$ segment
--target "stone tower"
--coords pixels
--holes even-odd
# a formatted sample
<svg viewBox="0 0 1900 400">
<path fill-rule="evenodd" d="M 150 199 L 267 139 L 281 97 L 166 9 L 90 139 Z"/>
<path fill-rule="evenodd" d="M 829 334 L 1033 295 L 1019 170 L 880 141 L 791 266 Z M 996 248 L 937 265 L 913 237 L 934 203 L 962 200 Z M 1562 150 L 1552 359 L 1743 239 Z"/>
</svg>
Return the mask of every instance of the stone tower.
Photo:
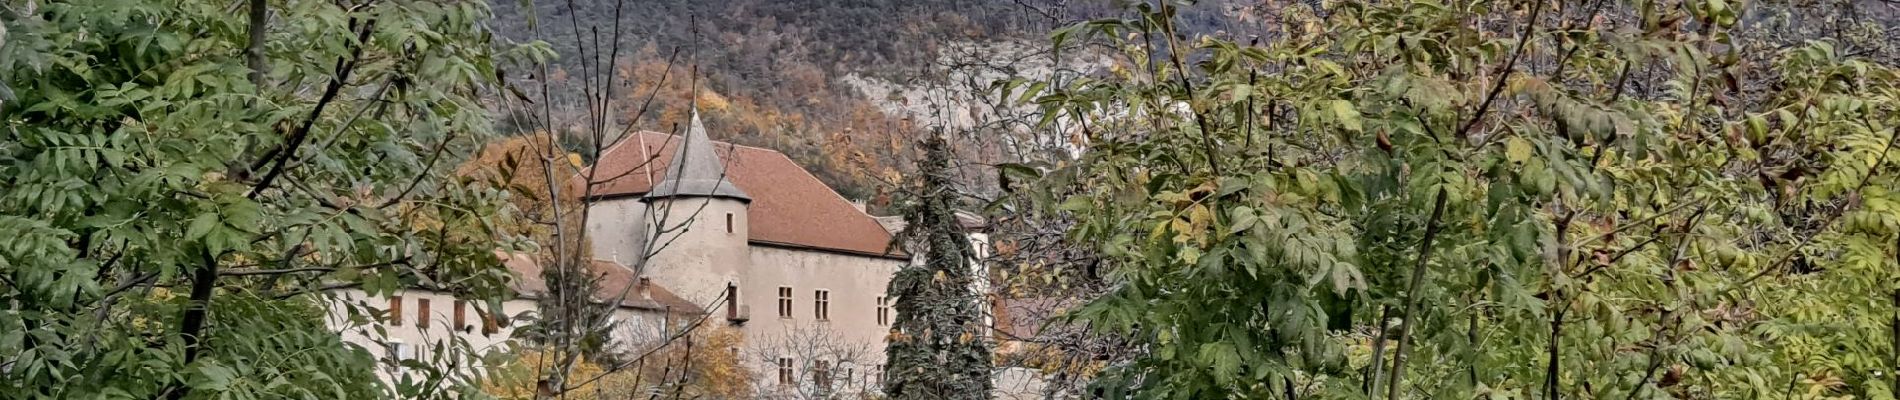
<svg viewBox="0 0 1900 400">
<path fill-rule="evenodd" d="M 656 183 L 642 200 L 648 204 L 647 228 L 657 252 L 647 262 L 644 274 L 657 283 L 710 310 L 725 309 L 726 304 L 711 304 L 743 281 L 750 266 L 747 213 L 751 198 L 727 178 L 727 167 L 744 160 L 719 158 L 695 107 L 687 132 L 682 138 L 667 167 L 664 180 Z M 736 158 L 737 154 L 727 149 L 729 157 Z"/>
</svg>

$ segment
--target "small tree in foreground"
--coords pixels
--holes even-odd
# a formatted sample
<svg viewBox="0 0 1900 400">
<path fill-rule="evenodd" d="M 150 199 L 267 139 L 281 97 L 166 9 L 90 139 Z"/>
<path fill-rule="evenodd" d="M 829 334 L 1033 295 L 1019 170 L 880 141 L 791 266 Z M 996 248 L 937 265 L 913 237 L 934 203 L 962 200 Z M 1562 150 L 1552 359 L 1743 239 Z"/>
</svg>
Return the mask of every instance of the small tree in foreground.
<svg viewBox="0 0 1900 400">
<path fill-rule="evenodd" d="M 411 287 L 432 287 L 476 300 L 502 297 L 509 276 L 493 254 L 505 245 L 496 227 L 510 219 L 503 194 L 490 186 L 451 175 L 450 168 L 489 135 L 489 122 L 477 95 L 494 89 L 497 57 L 506 56 L 485 32 L 486 6 L 473 2 L 251 0 L 247 1 L 29 1 L 0 1 L 0 222 L 0 371 L 0 393 L 9 398 L 298 398 L 453 397 L 469 378 L 451 363 L 404 365 L 410 373 L 385 385 L 367 373 L 377 366 L 369 350 L 345 345 L 335 333 L 383 317 L 372 309 L 348 308 L 349 327 L 323 326 L 319 305 L 333 305 L 323 293 L 354 287 L 378 297 Z M 460 345 L 429 350 L 432 359 L 467 359 Z"/>
</svg>

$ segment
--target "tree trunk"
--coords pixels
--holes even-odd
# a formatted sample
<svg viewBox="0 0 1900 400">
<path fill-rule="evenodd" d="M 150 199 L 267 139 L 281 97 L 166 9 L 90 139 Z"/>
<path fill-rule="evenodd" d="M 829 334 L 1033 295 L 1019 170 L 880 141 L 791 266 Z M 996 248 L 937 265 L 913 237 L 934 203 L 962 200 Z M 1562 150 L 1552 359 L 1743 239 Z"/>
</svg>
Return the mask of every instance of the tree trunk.
<svg viewBox="0 0 1900 400">
<path fill-rule="evenodd" d="M 1555 312 L 1551 325 L 1551 334 L 1547 349 L 1547 353 L 1546 377 L 1544 386 L 1547 400 L 1556 400 L 1560 399 L 1558 384 L 1559 386 L 1560 360 L 1559 352 L 1560 348 L 1561 333 L 1565 311 L 1560 309 Z"/>
<path fill-rule="evenodd" d="M 1367 368 L 1369 375 L 1361 389 L 1370 398 L 1374 393 L 1378 393 L 1380 378 L 1384 369 L 1384 353 L 1386 338 L 1386 333 L 1389 322 L 1391 309 L 1390 305 L 1384 305 L 1381 310 L 1377 329 L 1372 339 L 1372 348 L 1371 361 Z"/>
<path fill-rule="evenodd" d="M 247 62 L 250 69 L 249 80 L 258 91 L 262 92 L 268 67 L 264 46 L 268 20 L 268 12 L 266 0 L 249 0 L 249 42 L 246 50 Z"/>
<path fill-rule="evenodd" d="M 185 348 L 183 364 L 188 365 L 196 360 L 201 352 L 203 329 L 210 301 L 217 276 L 216 257 L 208 250 L 201 250 L 203 260 L 199 268 L 194 272 L 188 304 L 181 317 L 180 332 Z M 190 393 L 190 387 L 174 382 L 168 398 L 172 400 L 182 399 Z"/>
<path fill-rule="evenodd" d="M 1440 222 L 1445 206 L 1446 191 L 1441 187 L 1434 197 L 1433 210 L 1427 222 L 1426 231 L 1422 239 L 1419 253 L 1410 280 L 1406 294 L 1403 315 L 1404 321 L 1399 327 L 1397 347 L 1394 356 L 1392 372 L 1388 380 L 1387 398 L 1396 400 L 1399 392 L 1399 386 L 1403 378 L 1405 369 L 1404 358 L 1410 346 L 1408 338 L 1410 328 L 1419 323 L 1416 313 L 1420 289 L 1432 249 L 1433 242 L 1440 228 Z"/>
</svg>

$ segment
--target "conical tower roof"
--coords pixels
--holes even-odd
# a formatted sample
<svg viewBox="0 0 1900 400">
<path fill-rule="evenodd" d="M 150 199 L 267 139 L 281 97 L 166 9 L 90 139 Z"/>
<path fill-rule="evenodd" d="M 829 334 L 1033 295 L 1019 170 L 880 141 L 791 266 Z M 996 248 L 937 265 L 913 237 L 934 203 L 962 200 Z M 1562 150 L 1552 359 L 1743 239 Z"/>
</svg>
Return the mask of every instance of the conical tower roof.
<svg viewBox="0 0 1900 400">
<path fill-rule="evenodd" d="M 688 129 L 678 151 L 674 154 L 665 172 L 665 179 L 654 185 L 645 198 L 650 199 L 681 196 L 725 197 L 749 202 L 751 198 L 727 178 L 725 161 L 719 158 L 714 150 L 713 143 L 707 134 L 695 106 Z"/>
</svg>

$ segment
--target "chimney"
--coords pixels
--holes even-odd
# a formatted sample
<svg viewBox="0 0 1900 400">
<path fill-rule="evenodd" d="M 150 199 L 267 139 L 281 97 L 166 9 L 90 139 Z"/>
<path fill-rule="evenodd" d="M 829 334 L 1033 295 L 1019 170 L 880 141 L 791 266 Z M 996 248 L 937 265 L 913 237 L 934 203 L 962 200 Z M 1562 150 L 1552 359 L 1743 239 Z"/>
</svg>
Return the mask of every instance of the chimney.
<svg viewBox="0 0 1900 400">
<path fill-rule="evenodd" d="M 640 277 L 636 287 L 636 295 L 639 297 L 637 298 L 651 300 L 650 287 L 650 278 L 646 277 Z"/>
<path fill-rule="evenodd" d="M 860 212 L 867 212 L 867 203 L 863 200 L 850 200 L 851 204 Z"/>
</svg>

